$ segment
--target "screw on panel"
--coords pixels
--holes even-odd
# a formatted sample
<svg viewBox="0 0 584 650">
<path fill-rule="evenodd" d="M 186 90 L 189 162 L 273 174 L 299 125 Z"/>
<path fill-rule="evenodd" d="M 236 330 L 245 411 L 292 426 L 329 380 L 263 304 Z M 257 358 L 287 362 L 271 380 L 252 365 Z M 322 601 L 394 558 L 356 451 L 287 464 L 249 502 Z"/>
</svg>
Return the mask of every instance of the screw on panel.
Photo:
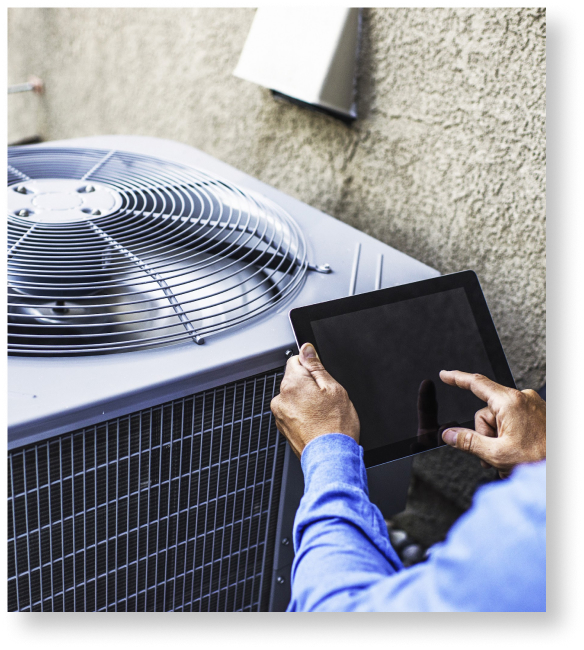
<svg viewBox="0 0 584 650">
<path fill-rule="evenodd" d="M 288 538 L 283 538 L 281 542 L 283 546 L 288 546 L 289 544 L 290 543 Z"/>
<path fill-rule="evenodd" d="M 25 217 L 29 216 L 29 211 L 25 209 L 23 209 L 18 212 L 18 216 Z"/>
<path fill-rule="evenodd" d="M 294 354 L 292 350 L 288 349 L 287 351 L 286 349 L 285 355 L 287 359 L 291 358 L 293 355 Z"/>
<path fill-rule="evenodd" d="M 309 262 L 308 267 L 309 269 L 317 272 L 327 274 L 331 272 L 332 271 L 331 266 L 327 263 L 320 265 L 310 264 Z"/>
<path fill-rule="evenodd" d="M 17 192 L 23 194 L 27 194 L 27 190 L 25 186 L 23 185 L 19 185 L 14 188 L 14 190 Z"/>
<path fill-rule="evenodd" d="M 90 193 L 95 191 L 95 187 L 92 185 L 86 185 L 83 191 L 87 193 Z"/>
<path fill-rule="evenodd" d="M 91 215 L 97 216 L 101 215 L 101 211 L 99 209 L 95 209 L 91 211 Z"/>
<path fill-rule="evenodd" d="M 56 301 L 56 306 L 51 310 L 56 314 L 63 315 L 68 314 L 70 310 L 65 306 L 65 302 L 61 300 L 57 300 L 59 301 Z"/>
<path fill-rule="evenodd" d="M 278 576 L 276 580 L 277 583 L 281 585 L 285 583 L 285 579 L 281 576 Z"/>
</svg>

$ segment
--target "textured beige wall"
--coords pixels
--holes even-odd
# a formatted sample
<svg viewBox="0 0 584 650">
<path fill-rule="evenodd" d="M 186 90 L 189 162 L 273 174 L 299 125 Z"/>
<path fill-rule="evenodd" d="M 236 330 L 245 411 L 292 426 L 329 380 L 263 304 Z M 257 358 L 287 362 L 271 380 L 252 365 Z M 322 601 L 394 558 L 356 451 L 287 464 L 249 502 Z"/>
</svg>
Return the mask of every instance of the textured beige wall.
<svg viewBox="0 0 584 650">
<path fill-rule="evenodd" d="M 545 378 L 545 11 L 522 9 L 379 9 L 365 10 L 359 93 L 360 118 L 351 128 L 322 115 L 273 101 L 267 90 L 231 76 L 255 12 L 251 9 L 9 9 L 9 83 L 21 82 L 34 73 L 46 81 L 46 94 L 40 98 L 29 93 L 9 98 L 9 141 L 39 133 L 46 140 L 107 133 L 145 134 L 173 139 L 193 145 L 447 273 L 473 267 L 481 279 L 513 370 L 520 386 L 540 387 Z"/>
</svg>

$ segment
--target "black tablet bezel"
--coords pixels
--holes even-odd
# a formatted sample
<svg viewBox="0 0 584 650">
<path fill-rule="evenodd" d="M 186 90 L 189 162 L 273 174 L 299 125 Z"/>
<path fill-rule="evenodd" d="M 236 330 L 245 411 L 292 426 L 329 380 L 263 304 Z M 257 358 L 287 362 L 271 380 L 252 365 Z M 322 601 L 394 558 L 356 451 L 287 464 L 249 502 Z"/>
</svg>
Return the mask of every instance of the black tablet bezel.
<svg viewBox="0 0 584 650">
<path fill-rule="evenodd" d="M 318 320 L 424 296 L 460 288 L 464 289 L 497 382 L 505 386 L 515 388 L 515 383 L 476 273 L 468 270 L 411 283 L 293 309 L 288 313 L 299 349 L 305 342 L 310 342 L 320 354 L 317 342 L 312 329 L 312 322 Z M 412 438 L 392 443 L 383 447 L 367 451 L 364 453 L 365 466 L 370 467 L 434 449 L 444 444 L 439 435 L 423 445 L 424 449 L 419 449 L 419 438 Z M 474 428 L 474 420 L 460 424 L 468 428 Z"/>
</svg>

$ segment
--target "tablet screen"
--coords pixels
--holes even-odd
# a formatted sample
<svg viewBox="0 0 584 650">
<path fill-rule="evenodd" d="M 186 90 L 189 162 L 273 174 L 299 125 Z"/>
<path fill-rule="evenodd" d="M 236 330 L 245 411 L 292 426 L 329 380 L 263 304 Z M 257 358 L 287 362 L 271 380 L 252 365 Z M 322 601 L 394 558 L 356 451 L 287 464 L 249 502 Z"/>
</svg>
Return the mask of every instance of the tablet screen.
<svg viewBox="0 0 584 650">
<path fill-rule="evenodd" d="M 455 369 L 481 374 L 497 380 L 464 287 L 448 290 L 310 321 L 318 352 L 325 367 L 335 379 L 345 387 L 358 413 L 361 424 L 361 439 L 367 466 L 436 447 L 442 444 L 441 431 L 446 426 L 472 424 L 475 412 L 484 406 L 483 402 L 467 391 L 445 385 L 439 378 L 440 369 Z"/>
</svg>

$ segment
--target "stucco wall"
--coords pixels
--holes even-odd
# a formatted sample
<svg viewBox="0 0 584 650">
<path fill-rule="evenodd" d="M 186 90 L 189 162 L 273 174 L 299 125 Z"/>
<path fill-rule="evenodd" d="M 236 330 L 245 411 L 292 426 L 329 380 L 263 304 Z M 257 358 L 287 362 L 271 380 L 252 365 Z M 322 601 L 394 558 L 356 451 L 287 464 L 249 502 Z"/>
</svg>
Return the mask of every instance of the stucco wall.
<svg viewBox="0 0 584 650">
<path fill-rule="evenodd" d="M 46 140 L 109 133 L 153 135 L 191 144 L 445 272 L 472 268 L 478 272 L 518 385 L 537 388 L 545 381 L 545 11 L 524 9 L 365 9 L 359 86 L 359 119 L 350 127 L 328 117 L 273 100 L 269 91 L 232 76 L 254 15 L 254 9 L 10 9 L 9 14 L 9 83 L 21 82 L 33 73 L 45 79 L 46 93 L 40 97 L 30 93 L 9 97 L 9 142 L 38 133 Z M 442 531 L 468 505 L 476 483 L 489 478 L 476 459 L 456 459 L 457 475 L 445 483 L 443 479 L 455 450 L 445 449 L 416 459 L 415 475 L 458 508 L 443 516 Z M 418 532 L 428 543 L 437 537 L 436 507 L 426 507 L 430 533 Z M 423 523 L 425 515 L 418 511 L 412 519 Z"/>
</svg>

